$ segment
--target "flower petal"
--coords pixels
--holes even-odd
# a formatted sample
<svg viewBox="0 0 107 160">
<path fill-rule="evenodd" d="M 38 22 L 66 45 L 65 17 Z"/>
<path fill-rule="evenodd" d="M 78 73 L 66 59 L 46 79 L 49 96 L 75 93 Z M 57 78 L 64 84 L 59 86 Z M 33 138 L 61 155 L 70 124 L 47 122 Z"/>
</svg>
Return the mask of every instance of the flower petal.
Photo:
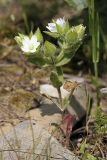
<svg viewBox="0 0 107 160">
<path fill-rule="evenodd" d="M 52 32 L 57 32 L 56 28 L 56 24 L 54 23 L 48 23 L 48 26 L 45 27 Z"/>
<path fill-rule="evenodd" d="M 64 27 L 65 23 L 66 23 L 64 19 L 60 18 L 59 17 L 56 21 L 56 23 L 62 27 Z"/>
</svg>

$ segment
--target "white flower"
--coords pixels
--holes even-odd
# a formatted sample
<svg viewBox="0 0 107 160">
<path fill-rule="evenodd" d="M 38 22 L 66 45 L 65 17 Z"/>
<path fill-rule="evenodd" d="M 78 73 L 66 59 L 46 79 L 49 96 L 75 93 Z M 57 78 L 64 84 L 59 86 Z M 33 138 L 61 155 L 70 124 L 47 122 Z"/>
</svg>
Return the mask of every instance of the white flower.
<svg viewBox="0 0 107 160">
<path fill-rule="evenodd" d="M 28 52 L 32 53 L 36 52 L 37 49 L 40 44 L 41 43 L 37 41 L 37 38 L 34 34 L 30 39 L 28 36 L 24 36 L 22 40 L 22 43 L 21 48 L 23 52 L 28 53 Z"/>
<path fill-rule="evenodd" d="M 60 18 L 59 18 L 53 23 L 48 23 L 48 26 L 46 26 L 47 29 L 52 32 L 57 32 L 57 29 L 56 24 L 63 28 L 66 23 L 64 19 Z"/>
</svg>

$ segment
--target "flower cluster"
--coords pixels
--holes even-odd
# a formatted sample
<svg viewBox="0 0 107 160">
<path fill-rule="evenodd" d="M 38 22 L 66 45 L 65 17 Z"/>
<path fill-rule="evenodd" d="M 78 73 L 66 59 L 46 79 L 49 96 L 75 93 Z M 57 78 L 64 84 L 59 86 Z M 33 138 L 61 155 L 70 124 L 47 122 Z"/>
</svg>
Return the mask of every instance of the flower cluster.
<svg viewBox="0 0 107 160">
<path fill-rule="evenodd" d="M 49 24 L 45 27 L 49 30 L 47 31 L 43 31 L 48 35 L 58 39 L 58 42 L 59 48 L 55 46 L 55 45 L 48 41 L 44 41 L 40 29 L 38 28 L 34 34 L 32 33 L 31 32 L 29 36 L 21 34 L 15 37 L 15 39 L 19 45 L 24 54 L 28 55 L 28 57 L 32 62 L 41 66 L 54 66 L 52 65 L 60 66 L 64 65 L 70 61 L 74 54 L 81 44 L 83 38 L 84 36 L 85 28 L 82 24 L 72 27 L 71 28 L 68 22 L 68 21 L 63 18 L 59 18 L 57 19 L 52 21 L 52 23 L 47 23 Z M 32 55 L 35 59 L 32 60 Z M 40 54 L 36 54 L 39 53 L 40 51 Z"/>
</svg>

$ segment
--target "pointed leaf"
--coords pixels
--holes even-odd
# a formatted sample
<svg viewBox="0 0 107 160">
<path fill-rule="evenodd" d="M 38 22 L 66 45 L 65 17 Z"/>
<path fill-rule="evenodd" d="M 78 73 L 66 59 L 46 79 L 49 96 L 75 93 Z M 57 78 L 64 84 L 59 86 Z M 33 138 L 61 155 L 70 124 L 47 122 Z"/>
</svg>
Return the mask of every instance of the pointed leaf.
<svg viewBox="0 0 107 160">
<path fill-rule="evenodd" d="M 87 156 L 88 160 L 97 160 L 97 158 L 88 153 Z"/>
<path fill-rule="evenodd" d="M 45 55 L 50 57 L 55 54 L 56 50 L 56 46 L 49 42 L 50 41 L 45 41 L 44 45 L 44 49 Z"/>
<path fill-rule="evenodd" d="M 46 67 L 50 65 L 50 61 L 49 60 L 44 58 L 44 57 L 31 56 L 27 56 L 28 60 L 32 63 L 40 67 Z"/>
<path fill-rule="evenodd" d="M 60 81 L 63 83 L 64 79 L 63 76 L 63 72 L 61 67 L 56 67 L 56 70 Z"/>
<path fill-rule="evenodd" d="M 75 54 L 69 53 L 65 53 L 67 54 L 64 54 L 63 58 L 58 62 L 56 64 L 57 68 L 58 66 L 62 66 L 68 63 L 69 61 L 70 63 L 70 61 L 74 55 Z"/>
<path fill-rule="evenodd" d="M 36 35 L 37 36 L 37 40 L 40 42 L 43 42 L 43 37 L 39 28 L 36 30 L 35 36 Z"/>
<path fill-rule="evenodd" d="M 58 33 L 54 33 L 46 31 L 43 32 L 50 36 L 54 38 L 58 38 L 59 37 Z"/>
<path fill-rule="evenodd" d="M 86 138 L 82 143 L 80 147 L 80 153 L 84 154 L 86 146 Z"/>
<path fill-rule="evenodd" d="M 64 52 L 63 50 L 63 54 L 59 57 L 59 55 L 56 59 L 56 64 L 55 62 L 56 66 L 62 66 L 68 63 L 69 61 L 70 63 L 70 61 L 79 47 L 80 47 L 81 43 L 81 41 L 77 41 L 79 42 L 75 44 L 67 47 L 65 50 Z"/>
<path fill-rule="evenodd" d="M 50 81 L 51 79 L 52 85 L 56 88 L 57 88 L 61 87 L 63 83 L 61 82 L 59 78 L 57 73 L 54 71 L 52 71 L 50 77 Z"/>
</svg>

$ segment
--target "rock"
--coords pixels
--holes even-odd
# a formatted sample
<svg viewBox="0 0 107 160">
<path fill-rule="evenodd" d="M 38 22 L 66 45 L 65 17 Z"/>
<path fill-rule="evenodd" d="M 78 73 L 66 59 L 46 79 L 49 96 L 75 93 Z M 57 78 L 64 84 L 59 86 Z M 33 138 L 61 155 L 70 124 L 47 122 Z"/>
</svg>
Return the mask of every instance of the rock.
<svg viewBox="0 0 107 160">
<path fill-rule="evenodd" d="M 7 128 L 7 124 L 10 124 L 15 125 L 21 121 L 25 119 L 26 119 L 25 116 L 26 111 L 30 109 L 28 108 L 33 108 L 37 105 L 35 101 L 36 97 L 39 101 L 39 97 L 37 97 L 38 95 L 34 92 L 35 93 L 28 91 L 27 91 L 23 89 L 15 89 L 17 90 L 9 91 L 4 91 L 6 92 L 1 91 L 0 94 L 0 124 L 3 128 Z M 10 128 L 10 125 L 9 126 Z"/>
<path fill-rule="evenodd" d="M 10 110 L 11 109 L 16 111 L 20 111 L 18 112 L 23 113 L 21 112 L 25 113 L 30 107 L 31 109 L 33 105 L 33 101 L 36 96 L 37 95 L 33 95 L 35 94 L 29 91 L 27 91 L 23 89 L 16 89 L 15 91 L 11 92 L 9 99 Z"/>
<path fill-rule="evenodd" d="M 52 97 L 57 98 L 58 98 L 58 93 L 56 88 L 51 85 L 47 84 L 42 84 L 44 85 L 40 85 L 40 93 L 42 94 L 46 94 Z M 61 88 L 62 98 L 69 96 L 69 91 L 68 93 L 65 89 L 64 90 L 62 86 Z"/>
<path fill-rule="evenodd" d="M 3 160 L 14 160 L 18 159 L 23 160 L 21 159 L 38 160 L 48 160 L 46 159 L 53 160 L 76 160 L 80 160 L 74 154 L 65 148 L 50 134 L 44 129 L 35 121 L 29 121 L 29 120 L 21 123 L 14 128 L 13 128 L 11 132 L 6 135 L 3 135 L 0 139 L 0 148 L 1 156 Z"/>
<path fill-rule="evenodd" d="M 76 116 L 76 120 L 80 120 L 85 115 L 86 111 L 86 101 L 87 103 L 86 90 L 84 80 L 83 78 L 76 77 L 72 77 L 72 79 L 68 79 L 70 78 L 66 79 L 70 81 L 75 81 L 81 84 L 74 90 L 73 96 L 72 94 L 70 97 L 70 104 L 67 108 L 70 113 Z M 41 86 L 40 84 L 40 90 L 41 94 L 46 94 L 52 97 L 57 98 L 58 98 L 58 94 L 56 88 L 55 88 L 51 85 L 46 84 L 42 84 Z M 61 87 L 62 97 L 63 98 L 64 98 L 70 95 L 70 93 Z"/>
<path fill-rule="evenodd" d="M 43 127 L 44 128 L 51 133 L 52 133 L 55 128 L 56 127 L 51 124 L 56 124 L 60 126 L 60 125 L 62 122 L 62 117 L 61 112 L 58 107 L 54 104 L 50 103 L 52 102 L 49 103 L 49 101 L 44 104 L 41 104 L 39 107 L 34 109 L 27 112 L 26 113 L 26 118 L 30 118 L 34 120 L 35 120 L 40 123 Z"/>
</svg>

